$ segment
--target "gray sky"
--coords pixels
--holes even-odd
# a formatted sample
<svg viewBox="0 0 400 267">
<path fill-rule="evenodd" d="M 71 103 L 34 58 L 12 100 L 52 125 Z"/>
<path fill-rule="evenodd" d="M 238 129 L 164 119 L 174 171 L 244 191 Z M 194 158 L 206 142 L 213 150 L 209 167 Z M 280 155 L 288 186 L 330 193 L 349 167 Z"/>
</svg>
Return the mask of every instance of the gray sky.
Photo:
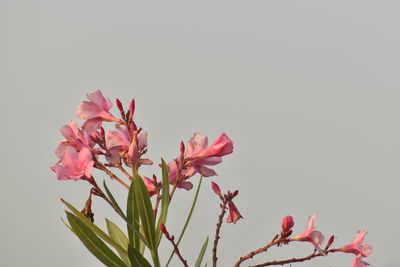
<svg viewBox="0 0 400 267">
<path fill-rule="evenodd" d="M 308 215 L 317 214 L 317 227 L 328 237 L 332 234 L 337 236 L 336 246 L 351 242 L 357 230 L 369 229 L 366 241 L 375 248 L 367 261 L 375 266 L 392 267 L 398 264 L 399 210 L 399 138 L 400 2 L 392 0 L 370 1 L 159 1 L 1 1 L 0 6 L 0 114 L 2 120 L 0 165 L 2 172 L 0 200 L 1 218 L 0 266 L 100 266 L 60 221 L 64 208 L 58 197 L 62 197 L 81 208 L 90 189 L 84 182 L 58 181 L 49 168 L 56 160 L 54 150 L 61 137 L 57 130 L 71 119 L 76 120 L 75 109 L 89 91 L 100 89 L 113 101 L 117 96 L 127 105 L 132 97 L 137 101 L 136 122 L 149 132 L 149 155 L 155 162 L 161 157 L 170 160 L 178 155 L 180 140 L 187 141 L 196 130 L 213 140 L 224 131 L 235 141 L 235 152 L 216 168 L 219 176 L 214 179 L 225 190 L 241 189 L 235 202 L 245 219 L 234 225 L 223 225 L 220 250 L 220 266 L 231 266 L 242 254 L 266 244 L 279 229 L 281 218 L 289 214 L 295 216 L 295 234 L 305 231 Z M 209 180 L 205 180 L 200 201 L 181 251 L 192 263 L 206 235 L 212 236 L 218 210 L 217 200 L 210 188 Z M 177 234 L 194 192 L 179 192 L 167 225 Z M 311 251 L 311 245 L 299 244 L 293 248 L 283 247 L 255 259 L 254 263 L 271 259 L 305 255 Z M 343 253 L 295 266 L 349 266 L 354 256 Z M 121 223 L 101 201 L 96 198 L 94 205 L 97 221 L 104 227 L 103 216 L 110 217 Z M 159 172 L 158 166 L 142 168 L 144 176 Z M 127 192 L 108 181 L 123 201 Z M 97 172 L 99 182 L 106 177 Z"/>
</svg>

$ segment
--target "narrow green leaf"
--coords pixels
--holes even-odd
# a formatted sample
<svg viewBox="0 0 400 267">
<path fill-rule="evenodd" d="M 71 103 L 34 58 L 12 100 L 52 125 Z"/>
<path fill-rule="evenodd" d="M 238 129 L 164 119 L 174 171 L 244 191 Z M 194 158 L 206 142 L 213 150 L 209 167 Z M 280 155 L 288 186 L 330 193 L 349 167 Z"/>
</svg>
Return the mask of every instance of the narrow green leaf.
<svg viewBox="0 0 400 267">
<path fill-rule="evenodd" d="M 201 176 L 199 181 L 195 195 L 193 200 L 192 205 L 186 220 L 183 228 L 176 244 L 179 245 L 179 244 L 182 239 L 188 225 L 195 207 L 198 197 L 203 177 Z M 165 267 L 167 267 L 171 261 L 174 255 L 175 255 L 174 250 L 173 250 L 170 255 Z"/>
<path fill-rule="evenodd" d="M 93 232 L 101 238 L 112 246 L 118 251 L 122 251 L 120 252 L 123 253 L 127 256 L 127 251 L 116 242 L 102 230 L 96 225 L 93 223 L 85 216 L 68 202 L 62 199 L 61 199 L 64 204 L 68 207 L 76 217 L 82 223 Z"/>
<path fill-rule="evenodd" d="M 70 224 L 74 232 L 79 238 L 89 251 L 95 256 L 103 263 L 107 266 L 114 267 L 126 267 L 126 265 L 95 233 L 81 221 L 78 217 L 71 213 L 66 211 L 67 217 Z"/>
<path fill-rule="evenodd" d="M 137 204 L 135 198 L 135 186 L 134 182 L 131 182 L 130 188 L 128 193 L 127 206 L 127 218 L 128 236 L 130 243 L 133 248 L 138 249 L 140 248 L 140 240 L 137 234 L 134 233 L 140 233 L 139 226 L 139 213 L 137 208 Z"/>
<path fill-rule="evenodd" d="M 141 223 L 143 230 L 144 235 L 150 246 L 150 250 L 153 260 L 155 267 L 160 266 L 157 249 L 156 243 L 155 228 L 155 221 L 153 209 L 147 188 L 144 183 L 142 179 L 139 175 L 136 175 L 133 180 L 133 182 L 135 185 L 135 198 L 140 216 Z"/>
<path fill-rule="evenodd" d="M 140 252 L 134 248 L 129 244 L 128 247 L 128 253 L 131 264 L 131 266 L 138 267 L 152 267 L 150 263 L 146 260 Z"/>
<path fill-rule="evenodd" d="M 125 252 L 127 252 L 128 248 L 128 245 L 129 241 L 125 234 L 122 231 L 116 224 L 111 221 L 107 219 L 106 220 L 106 221 L 108 232 L 111 238 L 120 245 L 120 246 L 124 248 Z M 121 257 L 124 261 L 126 264 L 130 266 L 130 262 L 129 258 L 127 254 L 117 250 Z"/>
<path fill-rule="evenodd" d="M 205 253 L 206 251 L 209 239 L 208 237 L 207 237 L 201 249 L 196 262 L 195 265 L 195 267 L 200 267 Z"/>
<path fill-rule="evenodd" d="M 156 232 L 157 244 L 157 248 L 160 243 L 162 237 L 162 233 L 160 229 L 160 224 L 163 223 L 165 224 L 167 217 L 168 210 L 170 198 L 169 194 L 169 179 L 167 165 L 163 159 L 162 160 L 162 191 L 161 206 L 161 210 L 157 225 Z"/>
<path fill-rule="evenodd" d="M 112 203 L 114 207 L 116 212 L 117 212 L 126 222 L 127 218 L 120 207 L 117 202 L 113 196 L 111 192 L 108 188 L 105 182 L 106 181 L 103 181 L 103 185 L 107 194 L 107 195 Z"/>
</svg>

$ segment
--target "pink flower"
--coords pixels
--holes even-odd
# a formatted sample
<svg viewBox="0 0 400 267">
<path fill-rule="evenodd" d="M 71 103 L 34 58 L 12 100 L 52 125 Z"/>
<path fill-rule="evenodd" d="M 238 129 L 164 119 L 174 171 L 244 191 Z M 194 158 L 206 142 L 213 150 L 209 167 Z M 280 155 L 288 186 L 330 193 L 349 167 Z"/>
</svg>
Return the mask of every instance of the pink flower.
<svg viewBox="0 0 400 267">
<path fill-rule="evenodd" d="M 77 150 L 73 147 L 69 146 L 65 148 L 65 152 L 61 158 L 61 164 L 63 165 L 57 164 L 51 168 L 57 175 L 57 180 L 78 180 L 84 177 L 89 178 L 91 177 L 91 170 L 94 164 L 93 157 L 89 149 L 84 146 L 78 154 Z"/>
<path fill-rule="evenodd" d="M 363 257 L 367 257 L 372 252 L 372 248 L 370 245 L 366 244 L 362 244 L 364 241 L 365 236 L 367 232 L 368 231 L 358 231 L 352 243 L 346 245 L 336 250 L 341 251 L 347 253 L 352 253 L 356 255 L 357 256 Z"/>
<path fill-rule="evenodd" d="M 114 157 L 115 160 L 119 161 L 121 157 L 129 161 L 135 160 L 139 158 L 147 146 L 147 132 L 141 129 L 140 132 L 134 131 L 132 138 L 130 133 L 125 126 L 117 125 L 118 131 L 108 131 L 106 138 L 106 144 L 110 152 Z M 108 156 L 107 159 L 110 163 L 115 163 Z"/>
<path fill-rule="evenodd" d="M 215 157 L 221 157 L 225 155 L 229 154 L 233 152 L 233 143 L 225 133 L 221 134 L 214 142 L 211 146 L 207 148 L 208 144 L 208 138 L 204 136 L 200 133 L 196 132 L 189 141 L 187 145 L 187 152 L 186 157 L 193 159 L 201 159 Z"/>
<path fill-rule="evenodd" d="M 192 189 L 192 183 L 183 181 L 198 173 L 205 177 L 214 176 L 218 174 L 212 169 L 205 166 L 212 166 L 222 162 L 222 157 L 233 152 L 233 143 L 224 132 L 219 136 L 209 148 L 208 145 L 208 138 L 199 133 L 195 133 L 187 143 L 187 150 L 184 154 L 184 147 L 181 143 L 181 157 L 174 160 L 168 164 L 169 174 L 171 184 L 175 184 L 176 180 L 179 179 L 177 186 L 178 188 Z"/>
<path fill-rule="evenodd" d="M 79 151 L 84 147 L 91 147 L 94 145 L 93 143 L 88 136 L 87 133 L 79 129 L 74 121 L 70 121 L 67 125 L 63 126 L 60 130 L 61 134 L 66 138 L 62 141 L 61 141 L 55 152 L 58 157 L 62 157 L 65 151 L 66 147 L 70 146 L 74 147 L 77 151 Z"/>
<path fill-rule="evenodd" d="M 361 259 L 361 257 L 357 256 L 352 263 L 350 267 L 366 267 L 370 265 L 371 264 L 369 264 Z"/>
<path fill-rule="evenodd" d="M 294 240 L 299 241 L 308 242 L 312 243 L 314 246 L 320 253 L 325 253 L 320 249 L 319 244 L 320 246 L 323 242 L 325 238 L 321 232 L 316 230 L 314 230 L 314 222 L 316 215 L 314 215 L 309 217 L 309 223 L 307 228 L 306 231 L 299 235 L 291 239 Z"/>
<path fill-rule="evenodd" d="M 232 200 L 229 200 L 228 203 L 229 215 L 227 219 L 227 223 L 234 223 L 234 224 L 241 218 L 243 218 L 236 207 Z"/>
<path fill-rule="evenodd" d="M 104 121 L 109 121 L 120 122 L 120 120 L 114 117 L 109 111 L 111 109 L 112 105 L 109 99 L 104 97 L 100 90 L 97 90 L 87 94 L 87 98 L 91 101 L 84 101 L 79 105 L 76 113 L 78 117 L 84 120 L 95 119 L 95 118 Z"/>
<path fill-rule="evenodd" d="M 155 185 L 154 181 L 147 177 L 143 177 L 143 181 L 146 186 L 147 189 L 150 197 L 151 197 L 156 194 L 157 194 L 158 190 L 156 185 Z"/>
<path fill-rule="evenodd" d="M 294 222 L 292 216 L 287 216 L 282 219 L 282 233 L 289 233 L 294 225 Z"/>
</svg>

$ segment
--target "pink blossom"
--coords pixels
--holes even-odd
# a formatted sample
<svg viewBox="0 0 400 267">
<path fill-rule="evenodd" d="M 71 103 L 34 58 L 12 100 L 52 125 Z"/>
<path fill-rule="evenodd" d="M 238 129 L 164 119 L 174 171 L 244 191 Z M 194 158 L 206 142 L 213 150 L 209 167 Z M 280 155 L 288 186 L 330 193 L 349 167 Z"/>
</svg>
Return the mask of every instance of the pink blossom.
<svg viewBox="0 0 400 267">
<path fill-rule="evenodd" d="M 91 147 L 94 145 L 93 143 L 88 136 L 86 132 L 80 130 L 74 121 L 70 121 L 67 125 L 63 126 L 60 130 L 61 134 L 66 138 L 62 141 L 61 141 L 55 152 L 58 157 L 62 157 L 65 151 L 66 147 L 71 146 L 75 148 L 75 149 L 79 151 L 84 147 Z"/>
<path fill-rule="evenodd" d="M 219 136 L 209 148 L 208 145 L 208 138 L 205 136 L 197 132 L 190 139 L 187 144 L 187 150 L 184 155 L 184 147 L 181 143 L 181 151 L 182 157 L 174 160 L 168 164 L 169 174 L 171 184 L 175 183 L 176 179 L 179 179 L 177 187 L 182 188 L 191 189 L 193 185 L 189 182 L 182 183 L 187 179 L 198 173 L 205 177 L 214 176 L 218 174 L 212 169 L 206 166 L 212 166 L 222 162 L 222 156 L 229 154 L 233 152 L 233 143 L 224 132 Z"/>
<path fill-rule="evenodd" d="M 168 175 L 169 173 L 170 184 L 174 184 L 177 183 L 177 188 L 182 188 L 188 190 L 189 190 L 193 188 L 193 184 L 192 183 L 188 181 L 182 180 L 177 181 L 180 175 L 179 174 L 178 165 L 177 167 L 177 162 L 174 160 L 175 161 L 171 161 L 168 165 Z"/>
<path fill-rule="evenodd" d="M 120 122 L 120 120 L 114 117 L 109 111 L 111 109 L 112 105 L 111 101 L 107 98 L 104 97 L 100 90 L 97 90 L 87 94 L 87 98 L 91 101 L 84 101 L 78 106 L 76 114 L 80 118 L 84 120 L 95 119 L 93 118 L 100 119 L 103 121 L 109 121 Z"/>
<path fill-rule="evenodd" d="M 78 180 L 84 177 L 89 178 L 91 177 L 91 170 L 94 164 L 93 157 L 89 149 L 84 147 L 78 152 L 74 147 L 70 146 L 65 148 L 65 152 L 61 158 L 61 164 L 63 165 L 57 164 L 51 168 L 57 175 L 57 180 Z"/>
<path fill-rule="evenodd" d="M 294 226 L 294 222 L 292 216 L 287 216 L 282 219 L 282 233 L 289 233 L 287 232 L 291 231 L 292 227 Z"/>
<path fill-rule="evenodd" d="M 361 259 L 361 257 L 357 256 L 352 263 L 350 267 L 366 267 L 370 265 L 371 264 L 369 264 Z"/>
<path fill-rule="evenodd" d="M 150 197 L 151 197 L 156 194 L 157 194 L 158 189 L 157 188 L 153 180 L 147 177 L 143 177 L 143 181 L 148 191 Z"/>
<path fill-rule="evenodd" d="M 358 231 L 352 243 L 346 245 L 336 250 L 341 251 L 347 253 L 352 253 L 356 255 L 357 256 L 363 257 L 367 257 L 372 252 L 372 248 L 370 245 L 366 244 L 362 244 L 364 241 L 367 231 Z"/>
<path fill-rule="evenodd" d="M 299 235 L 291 239 L 294 240 L 299 241 L 308 242 L 312 243 L 314 246 L 319 252 L 324 253 L 320 248 L 319 245 L 321 245 L 323 242 L 325 238 L 321 232 L 316 230 L 314 230 L 314 223 L 316 215 L 314 215 L 309 217 L 309 223 L 307 228 L 306 231 Z"/>
<path fill-rule="evenodd" d="M 229 200 L 228 203 L 229 215 L 227 219 L 227 223 L 235 223 L 241 218 L 243 218 L 238 210 L 232 200 Z"/>
</svg>

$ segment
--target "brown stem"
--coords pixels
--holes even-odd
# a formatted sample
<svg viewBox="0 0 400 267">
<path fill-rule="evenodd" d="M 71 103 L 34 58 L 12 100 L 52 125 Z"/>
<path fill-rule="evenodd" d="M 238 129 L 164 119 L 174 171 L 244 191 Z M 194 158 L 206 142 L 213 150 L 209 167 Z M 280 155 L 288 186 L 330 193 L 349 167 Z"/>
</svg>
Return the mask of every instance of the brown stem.
<svg viewBox="0 0 400 267">
<path fill-rule="evenodd" d="M 247 260 L 254 257 L 256 255 L 266 251 L 271 247 L 277 245 L 281 243 L 285 243 L 289 242 L 289 240 L 283 239 L 281 238 L 277 240 L 278 236 L 276 234 L 272 241 L 265 246 L 249 253 L 245 256 L 241 257 L 240 258 L 235 264 L 234 267 L 239 267 L 241 263 L 242 263 Z"/>
<path fill-rule="evenodd" d="M 155 203 L 154 210 L 153 208 L 154 213 L 154 217 L 156 218 L 158 210 L 159 205 L 161 198 L 161 196 L 158 190 L 157 192 L 157 197 Z"/>
<path fill-rule="evenodd" d="M 260 264 L 251 266 L 249 267 L 261 267 L 265 266 L 282 265 L 293 263 L 295 263 L 307 261 L 317 257 L 325 256 L 329 253 L 332 253 L 337 251 L 331 250 L 327 250 L 329 251 L 325 251 L 325 254 L 321 253 L 314 253 L 308 256 L 301 258 L 294 258 L 286 260 L 277 261 L 273 261 Z"/>
<path fill-rule="evenodd" d="M 176 254 L 185 267 L 188 267 L 187 261 L 185 260 L 181 254 L 177 245 L 174 241 L 174 235 L 170 236 L 168 232 L 165 229 L 165 233 L 163 230 L 163 232 L 166 237 L 171 243 L 173 245 L 175 254 Z"/>
<path fill-rule="evenodd" d="M 218 221 L 216 225 L 216 230 L 212 252 L 213 267 L 216 267 L 217 261 L 218 259 L 217 254 L 217 250 L 218 242 L 220 238 L 220 231 L 223 221 L 224 216 L 226 212 L 226 207 L 228 202 L 225 198 L 221 206 L 221 212 L 219 216 L 218 217 Z"/>
</svg>

